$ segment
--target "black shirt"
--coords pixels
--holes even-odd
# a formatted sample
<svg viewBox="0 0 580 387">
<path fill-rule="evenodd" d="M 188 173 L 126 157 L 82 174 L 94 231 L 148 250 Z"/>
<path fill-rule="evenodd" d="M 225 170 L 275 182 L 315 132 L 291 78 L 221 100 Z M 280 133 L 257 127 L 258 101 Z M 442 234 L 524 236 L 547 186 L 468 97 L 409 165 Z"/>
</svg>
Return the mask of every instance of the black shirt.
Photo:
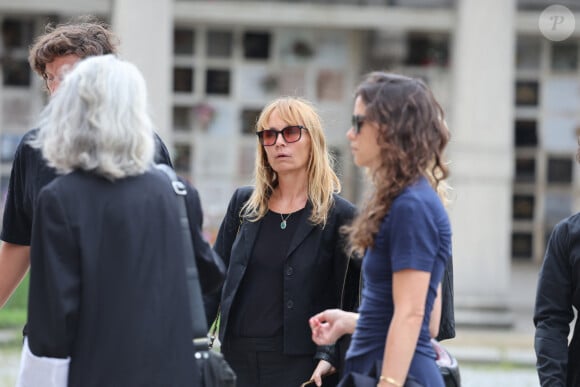
<svg viewBox="0 0 580 387">
<path fill-rule="evenodd" d="M 536 366 L 541 386 L 580 386 L 580 378 L 580 319 L 574 320 L 572 340 L 568 340 L 570 325 L 575 318 L 574 310 L 580 310 L 580 212 L 563 220 L 554 227 L 549 240 L 541 270 L 539 274 L 533 321 L 535 325 L 535 349 L 537 360 Z"/>
<path fill-rule="evenodd" d="M 301 213 L 304 208 L 289 215 L 283 214 L 286 221 L 286 228 L 282 229 L 280 225 L 282 221 L 281 214 L 269 210 L 262 221 L 249 263 L 232 307 L 230 323 L 231 327 L 232 337 L 267 337 L 282 336 L 283 332 L 284 288 L 284 264 L 292 238 L 297 228 Z"/>
<path fill-rule="evenodd" d="M 32 129 L 25 134 L 17 147 L 14 158 L 3 216 L 2 230 L 0 234 L 0 239 L 9 243 L 28 246 L 30 245 L 34 206 L 38 194 L 42 188 L 58 176 L 56 170 L 48 166 L 43 158 L 40 150 L 31 147 L 28 143 L 38 131 L 38 129 Z M 155 134 L 156 151 L 155 162 L 172 166 L 169 153 L 159 136 Z"/>
</svg>

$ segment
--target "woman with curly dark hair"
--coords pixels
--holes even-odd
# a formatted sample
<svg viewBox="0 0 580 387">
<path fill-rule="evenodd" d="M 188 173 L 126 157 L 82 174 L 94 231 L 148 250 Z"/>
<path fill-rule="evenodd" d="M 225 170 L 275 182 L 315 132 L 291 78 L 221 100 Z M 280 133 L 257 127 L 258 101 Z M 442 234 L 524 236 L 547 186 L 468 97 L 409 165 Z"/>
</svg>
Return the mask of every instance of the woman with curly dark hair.
<svg viewBox="0 0 580 387">
<path fill-rule="evenodd" d="M 361 304 L 357 320 L 343 316 L 346 312 L 330 311 L 311 319 L 314 341 L 354 330 L 345 365 L 345 373 L 354 372 L 377 377 L 379 386 L 402 386 L 412 380 L 423 386 L 445 386 L 435 360 L 436 355 L 431 344 L 430 321 L 439 319 L 440 300 L 437 296 L 446 264 L 451 254 L 451 230 L 448 217 L 444 207 L 448 169 L 444 162 L 443 152 L 449 140 L 449 132 L 444 120 L 444 112 L 425 83 L 420 80 L 388 73 L 375 72 L 368 75 L 356 90 L 352 127 L 347 134 L 356 165 L 367 169 L 374 186 L 370 196 L 351 226 L 347 227 L 352 250 L 364 256 L 362 265 L 364 284 Z"/>
</svg>

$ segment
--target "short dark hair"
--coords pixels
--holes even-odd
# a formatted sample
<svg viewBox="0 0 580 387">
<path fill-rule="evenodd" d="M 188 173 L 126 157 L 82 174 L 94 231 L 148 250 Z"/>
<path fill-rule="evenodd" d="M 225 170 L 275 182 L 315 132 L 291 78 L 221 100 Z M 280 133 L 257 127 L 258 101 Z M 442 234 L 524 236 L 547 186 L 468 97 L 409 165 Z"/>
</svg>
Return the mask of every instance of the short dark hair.
<svg viewBox="0 0 580 387">
<path fill-rule="evenodd" d="M 74 21 L 57 25 L 50 23 L 45 27 L 45 33 L 36 38 L 30 49 L 29 56 L 29 62 L 32 69 L 41 76 L 44 77 L 46 66 L 58 57 L 69 55 L 75 55 L 82 59 L 92 56 L 111 54 L 117 54 L 118 40 L 107 24 L 91 16 L 86 16 Z"/>
</svg>

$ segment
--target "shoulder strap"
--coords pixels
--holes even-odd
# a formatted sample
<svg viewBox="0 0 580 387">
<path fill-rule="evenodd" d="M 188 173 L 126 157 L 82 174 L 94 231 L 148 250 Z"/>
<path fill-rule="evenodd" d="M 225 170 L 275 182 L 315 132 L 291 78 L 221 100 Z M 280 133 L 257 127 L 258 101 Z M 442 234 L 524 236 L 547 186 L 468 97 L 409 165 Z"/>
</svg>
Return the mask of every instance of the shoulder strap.
<svg viewBox="0 0 580 387">
<path fill-rule="evenodd" d="M 164 164 L 157 164 L 156 168 L 162 171 L 169 177 L 174 191 L 178 197 L 178 206 L 180 214 L 180 221 L 182 228 L 182 237 L 184 250 L 184 258 L 190 302 L 190 311 L 194 337 L 193 341 L 196 351 L 207 350 L 209 346 L 209 340 L 207 336 L 208 329 L 202 297 L 201 287 L 199 281 L 199 276 L 195 260 L 195 256 L 185 202 L 185 197 L 187 193 L 185 185 L 178 179 L 173 169 Z"/>
</svg>

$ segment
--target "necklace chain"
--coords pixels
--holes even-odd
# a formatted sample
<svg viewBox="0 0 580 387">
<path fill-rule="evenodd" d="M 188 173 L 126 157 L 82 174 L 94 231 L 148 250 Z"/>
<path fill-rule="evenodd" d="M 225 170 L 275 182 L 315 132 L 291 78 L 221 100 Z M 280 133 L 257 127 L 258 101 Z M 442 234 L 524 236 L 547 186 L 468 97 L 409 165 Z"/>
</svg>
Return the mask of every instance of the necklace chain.
<svg viewBox="0 0 580 387">
<path fill-rule="evenodd" d="M 280 216 L 282 220 L 280 224 L 280 227 L 283 231 L 287 226 L 287 221 L 292 214 L 293 213 L 289 213 L 286 217 L 285 219 L 281 213 Z"/>
</svg>

